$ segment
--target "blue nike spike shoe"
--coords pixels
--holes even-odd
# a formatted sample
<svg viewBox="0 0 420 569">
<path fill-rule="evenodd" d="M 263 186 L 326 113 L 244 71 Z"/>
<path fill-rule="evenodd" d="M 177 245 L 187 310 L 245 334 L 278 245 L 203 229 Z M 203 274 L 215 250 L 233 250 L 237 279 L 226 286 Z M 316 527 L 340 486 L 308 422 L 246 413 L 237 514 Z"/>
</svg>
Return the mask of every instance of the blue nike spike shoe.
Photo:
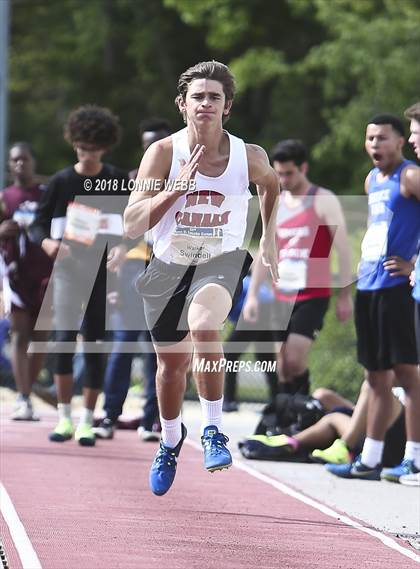
<svg viewBox="0 0 420 569">
<path fill-rule="evenodd" d="M 227 449 L 226 444 L 229 440 L 227 436 L 219 432 L 218 427 L 211 425 L 205 428 L 201 441 L 204 451 L 204 467 L 210 472 L 229 468 L 232 464 L 232 457 L 230 451 Z"/>
<path fill-rule="evenodd" d="M 162 496 L 170 489 L 175 477 L 177 465 L 177 459 L 183 443 L 188 431 L 183 423 L 181 429 L 182 436 L 180 441 L 175 448 L 167 447 L 161 442 L 150 470 L 149 479 L 149 484 L 150 488 L 155 495 Z"/>
</svg>

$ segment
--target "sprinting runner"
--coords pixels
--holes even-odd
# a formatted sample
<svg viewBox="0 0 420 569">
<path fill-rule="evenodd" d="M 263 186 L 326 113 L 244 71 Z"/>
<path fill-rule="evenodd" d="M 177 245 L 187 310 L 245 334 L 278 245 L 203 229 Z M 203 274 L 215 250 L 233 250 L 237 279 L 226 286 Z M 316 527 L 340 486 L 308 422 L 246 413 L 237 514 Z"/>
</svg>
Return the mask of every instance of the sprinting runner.
<svg viewBox="0 0 420 569">
<path fill-rule="evenodd" d="M 12 414 L 13 420 L 35 420 L 35 416 L 30 396 L 32 388 L 44 363 L 44 353 L 27 353 L 31 340 L 44 341 L 48 334 L 40 330 L 34 331 L 35 324 L 42 304 L 44 294 L 52 268 L 51 261 L 38 245 L 31 243 L 27 236 L 27 229 L 33 220 L 44 191 L 34 180 L 35 162 L 30 145 L 25 142 L 19 142 L 12 145 L 9 152 L 9 165 L 13 180 L 13 184 L 2 191 L 0 199 L 0 256 L 3 278 L 3 290 L 6 312 L 10 315 L 11 329 L 11 353 L 12 367 L 18 393 L 15 409 Z"/>
<path fill-rule="evenodd" d="M 186 373 L 192 357 L 206 359 L 206 370 L 198 372 L 195 377 L 202 410 L 202 440 L 205 467 L 209 472 L 230 467 L 233 459 L 226 445 L 228 439 L 222 432 L 223 370 L 219 364 L 223 356 L 220 329 L 242 287 L 242 279 L 247 273 L 251 260 L 249 253 L 242 249 L 246 227 L 250 181 L 256 183 L 260 201 L 263 226 L 263 234 L 260 243 L 263 259 L 272 269 L 273 277 L 277 278 L 277 259 L 274 226 L 278 194 L 278 181 L 264 150 L 255 145 L 247 144 L 222 128 L 230 113 L 234 96 L 234 79 L 226 65 L 213 61 L 199 63 L 182 74 L 179 78 L 177 104 L 187 126 L 172 136 L 152 144 L 146 152 L 139 167 L 137 191 L 131 194 L 129 204 L 125 212 L 125 228 L 129 237 L 137 238 L 152 227 L 154 257 L 137 284 L 144 297 L 146 318 L 158 357 L 157 390 L 163 438 L 150 471 L 150 488 L 157 495 L 163 495 L 169 490 L 175 477 L 177 460 L 187 430 L 181 421 L 181 407 L 186 385 Z"/>
<path fill-rule="evenodd" d="M 283 343 L 279 349 L 278 368 L 281 391 L 292 394 L 297 393 L 308 394 L 310 390 L 310 375 L 308 364 L 310 350 L 323 324 L 331 296 L 331 250 L 333 241 L 338 253 L 340 282 L 342 286 L 337 296 L 336 310 L 337 318 L 341 321 L 347 320 L 352 312 L 351 285 L 351 261 L 344 215 L 337 197 L 329 190 L 316 186 L 307 177 L 308 166 L 306 149 L 301 141 L 290 139 L 279 143 L 272 152 L 272 162 L 280 181 L 281 190 L 276 230 L 279 254 L 279 281 L 274 284 L 275 301 L 272 313 L 272 327 L 275 340 Z M 267 272 L 259 257 L 255 261 L 248 295 L 244 308 L 244 318 L 251 322 L 256 320 L 258 313 L 258 292 Z"/>
<path fill-rule="evenodd" d="M 111 165 L 102 163 L 102 157 L 119 140 L 119 121 L 108 109 L 88 105 L 79 108 L 71 113 L 65 127 L 65 138 L 73 147 L 77 156 L 77 162 L 55 174 L 50 181 L 46 193 L 31 229 L 32 236 L 55 262 L 53 274 L 54 288 L 54 328 L 56 341 L 68 343 L 70 349 L 65 353 L 57 353 L 55 358 L 54 379 L 57 388 L 58 410 L 58 423 L 49 437 L 53 442 L 63 442 L 72 438 L 74 430 L 71 415 L 71 403 L 73 388 L 73 358 L 77 334 L 81 326 L 81 319 L 83 314 L 82 334 L 85 341 L 94 342 L 105 339 L 105 327 L 107 270 L 115 271 L 124 259 L 127 249 L 121 242 L 123 232 L 121 194 L 124 181 L 129 183 L 125 173 Z M 95 435 L 92 429 L 93 411 L 102 385 L 104 370 L 103 353 L 87 351 L 84 355 L 86 368 L 86 383 L 83 390 L 84 404 L 79 424 L 75 432 L 75 438 L 82 446 L 94 446 Z M 102 191 L 100 200 L 94 192 L 97 187 L 111 187 L 111 192 Z M 89 199 L 93 192 L 95 198 L 94 207 Z M 91 276 L 94 280 L 92 292 L 89 298 L 92 283 Z M 111 247 L 107 256 L 107 246 Z"/>
<path fill-rule="evenodd" d="M 362 251 L 357 288 L 355 315 L 357 338 L 358 360 L 364 367 L 370 387 L 366 437 L 361 455 L 352 463 L 329 467 L 329 471 L 341 477 L 375 480 L 382 478 L 398 482 L 402 475 L 420 472 L 420 381 L 415 342 L 414 319 L 414 301 L 411 294 L 408 276 L 412 269 L 412 261 L 420 235 L 420 168 L 403 157 L 402 150 L 404 143 L 404 127 L 399 118 L 389 114 L 382 114 L 372 118 L 367 125 L 365 146 L 374 166 L 366 178 L 365 187 L 369 203 L 368 229 L 362 243 Z M 381 465 L 386 425 L 391 412 L 392 400 L 391 390 L 394 374 L 406 393 L 406 424 L 407 440 L 404 458 L 401 464 L 391 469 L 382 469 Z"/>
</svg>

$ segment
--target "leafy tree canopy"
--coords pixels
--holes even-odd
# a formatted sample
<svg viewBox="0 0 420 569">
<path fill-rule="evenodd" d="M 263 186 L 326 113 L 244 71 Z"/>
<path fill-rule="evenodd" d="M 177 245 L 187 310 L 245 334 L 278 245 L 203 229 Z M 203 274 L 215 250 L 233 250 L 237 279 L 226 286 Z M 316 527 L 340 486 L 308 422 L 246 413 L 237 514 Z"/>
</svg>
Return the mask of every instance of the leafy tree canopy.
<svg viewBox="0 0 420 569">
<path fill-rule="evenodd" d="M 12 7 L 10 82 L 10 140 L 27 139 L 33 144 L 38 156 L 40 172 L 50 173 L 73 160 L 72 151 L 62 139 L 62 125 L 70 109 L 82 104 L 93 103 L 108 106 L 120 117 L 124 132 L 122 144 L 108 158 L 123 167 L 133 168 L 142 156 L 136 125 L 147 116 L 161 116 L 170 120 L 174 129 L 181 128 L 182 122 L 174 103 L 177 79 L 180 73 L 200 60 L 217 59 L 230 65 L 237 79 L 238 93 L 229 127 L 236 134 L 270 149 L 279 139 L 294 137 L 302 138 L 312 151 L 311 176 L 315 181 L 341 192 L 360 193 L 364 176 L 370 166 L 362 147 L 367 118 L 375 112 L 386 111 L 402 115 L 403 109 L 419 99 L 420 87 L 420 61 L 418 55 L 420 43 L 420 4 L 415 0 L 210 0 L 205 3 L 188 0 L 63 0 L 13 0 Z"/>
</svg>

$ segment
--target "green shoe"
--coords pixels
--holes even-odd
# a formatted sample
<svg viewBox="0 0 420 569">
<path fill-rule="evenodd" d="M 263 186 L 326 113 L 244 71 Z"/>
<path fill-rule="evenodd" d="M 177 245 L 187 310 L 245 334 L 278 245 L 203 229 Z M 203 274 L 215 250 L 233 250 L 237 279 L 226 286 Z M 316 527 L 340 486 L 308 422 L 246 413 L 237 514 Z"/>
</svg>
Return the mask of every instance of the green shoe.
<svg viewBox="0 0 420 569">
<path fill-rule="evenodd" d="M 352 462 L 352 457 L 348 449 L 346 444 L 340 439 L 336 439 L 332 445 L 325 450 L 315 449 L 310 455 L 311 460 L 319 463 L 344 464 Z"/>
<path fill-rule="evenodd" d="M 73 425 L 71 419 L 63 417 L 65 418 L 60 419 L 58 423 L 53 432 L 49 433 L 49 440 L 55 442 L 63 442 L 71 439 L 73 435 L 74 430 Z"/>
<path fill-rule="evenodd" d="M 75 434 L 75 440 L 82 446 L 95 446 L 95 434 L 93 430 L 93 425 L 86 423 L 82 423 L 78 425 Z"/>
<path fill-rule="evenodd" d="M 288 436 L 283 434 L 278 435 L 254 435 L 249 437 L 248 440 L 257 441 L 267 446 L 272 447 L 278 447 L 283 446 L 290 445 Z"/>
</svg>

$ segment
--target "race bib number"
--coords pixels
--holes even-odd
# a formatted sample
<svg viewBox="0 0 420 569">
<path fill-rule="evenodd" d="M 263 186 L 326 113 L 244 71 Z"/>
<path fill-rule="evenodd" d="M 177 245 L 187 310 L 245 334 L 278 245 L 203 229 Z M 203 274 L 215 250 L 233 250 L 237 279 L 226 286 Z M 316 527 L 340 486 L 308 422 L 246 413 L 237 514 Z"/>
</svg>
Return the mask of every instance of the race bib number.
<svg viewBox="0 0 420 569">
<path fill-rule="evenodd" d="M 305 289 L 307 285 L 307 264 L 305 260 L 283 259 L 278 263 L 279 279 L 276 284 L 277 289 L 287 292 L 291 292 Z"/>
<path fill-rule="evenodd" d="M 36 211 L 38 207 L 38 202 L 24 201 L 19 207 L 13 214 L 13 220 L 22 228 L 26 229 L 32 224 L 35 219 Z"/>
<path fill-rule="evenodd" d="M 370 262 L 378 261 L 382 256 L 386 255 L 388 234 L 388 224 L 385 220 L 380 222 L 372 223 L 369 227 L 363 239 L 361 246 L 361 254 L 362 260 Z"/>
<path fill-rule="evenodd" d="M 89 246 L 93 244 L 101 224 L 101 210 L 94 208 L 76 202 L 72 202 L 68 205 L 66 217 L 66 225 L 64 235 L 65 239 Z"/>
<path fill-rule="evenodd" d="M 171 239 L 171 260 L 175 263 L 184 265 L 199 264 L 204 263 L 217 256 L 222 255 L 223 229 L 218 227 L 214 228 L 200 228 L 194 227 L 178 226 Z"/>
<path fill-rule="evenodd" d="M 35 219 L 35 213 L 33 212 L 17 210 L 13 215 L 13 220 L 21 227 L 25 229 L 26 229 L 32 224 Z"/>
</svg>

